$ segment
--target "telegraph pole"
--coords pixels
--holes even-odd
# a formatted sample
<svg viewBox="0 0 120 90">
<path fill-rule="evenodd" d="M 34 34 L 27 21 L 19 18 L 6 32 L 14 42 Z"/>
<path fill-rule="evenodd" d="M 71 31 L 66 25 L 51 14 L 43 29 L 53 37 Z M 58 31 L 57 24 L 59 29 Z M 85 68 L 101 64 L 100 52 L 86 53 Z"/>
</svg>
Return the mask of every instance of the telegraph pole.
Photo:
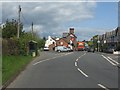
<svg viewBox="0 0 120 90">
<path fill-rule="evenodd" d="M 33 38 L 33 21 L 32 23 L 32 40 Z"/>
<path fill-rule="evenodd" d="M 18 40 L 19 38 L 20 26 L 20 16 L 21 8 L 19 4 L 18 13 L 18 22 L 17 35 Z"/>
</svg>

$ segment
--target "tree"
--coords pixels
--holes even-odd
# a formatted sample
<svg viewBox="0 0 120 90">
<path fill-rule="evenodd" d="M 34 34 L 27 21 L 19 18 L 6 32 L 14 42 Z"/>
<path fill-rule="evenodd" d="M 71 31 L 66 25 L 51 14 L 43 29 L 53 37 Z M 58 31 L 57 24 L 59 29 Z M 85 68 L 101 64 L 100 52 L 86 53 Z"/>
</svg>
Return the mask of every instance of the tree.
<svg viewBox="0 0 120 90">
<path fill-rule="evenodd" d="M 12 21 L 9 21 L 7 18 L 5 25 L 3 27 L 2 32 L 2 36 L 3 38 L 7 38 L 16 37 L 17 35 L 17 30 L 18 22 L 16 20 L 12 19 Z M 22 22 L 20 25 L 20 29 L 19 33 L 20 31 L 20 36 L 25 32 L 22 32 L 23 26 Z"/>
<path fill-rule="evenodd" d="M 46 41 L 47 40 L 46 37 L 42 37 L 44 38 L 42 39 Z"/>
</svg>

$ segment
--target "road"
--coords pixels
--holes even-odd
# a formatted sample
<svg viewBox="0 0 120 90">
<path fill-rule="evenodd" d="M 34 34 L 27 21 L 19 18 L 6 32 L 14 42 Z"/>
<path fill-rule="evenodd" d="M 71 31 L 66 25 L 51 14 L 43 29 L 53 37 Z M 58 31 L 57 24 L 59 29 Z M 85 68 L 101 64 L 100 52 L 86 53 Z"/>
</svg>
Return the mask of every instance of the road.
<svg viewBox="0 0 120 90">
<path fill-rule="evenodd" d="M 94 52 L 96 53 L 81 51 L 77 52 L 77 51 L 75 52 L 60 53 L 52 52 L 45 52 L 41 53 L 40 57 L 38 57 L 28 65 L 26 69 L 23 71 L 21 73 L 8 87 L 9 88 L 102 88 L 108 90 L 112 88 L 118 88 L 118 69 L 117 64 L 109 59 L 107 58 L 110 57 L 111 59 L 110 55 L 101 53 Z M 117 60 L 114 60 L 113 58 L 113 60 L 117 62 Z"/>
</svg>

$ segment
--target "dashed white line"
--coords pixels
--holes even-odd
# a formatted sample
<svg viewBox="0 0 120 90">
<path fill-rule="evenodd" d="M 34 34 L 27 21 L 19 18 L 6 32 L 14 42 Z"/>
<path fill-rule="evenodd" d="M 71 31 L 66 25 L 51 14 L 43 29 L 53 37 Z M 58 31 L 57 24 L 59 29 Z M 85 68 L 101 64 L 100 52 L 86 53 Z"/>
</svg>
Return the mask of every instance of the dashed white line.
<svg viewBox="0 0 120 90">
<path fill-rule="evenodd" d="M 83 54 L 86 55 L 86 53 Z"/>
<path fill-rule="evenodd" d="M 98 86 L 106 90 L 110 90 L 109 89 L 102 85 L 103 84 L 98 84 Z"/>
<path fill-rule="evenodd" d="M 88 77 L 88 75 L 83 72 L 83 71 L 78 68 L 77 67 L 78 71 L 79 71 L 86 77 Z"/>
<path fill-rule="evenodd" d="M 86 77 L 88 77 L 88 75 L 83 72 L 80 68 L 77 68 L 78 71 Z M 83 56 L 87 54 L 85 52 L 84 54 L 77 58 L 75 62 L 75 66 L 77 66 L 77 61 Z"/>
<path fill-rule="evenodd" d="M 87 54 L 85 53 L 78 58 L 79 59 L 85 55 Z"/>
<path fill-rule="evenodd" d="M 77 62 L 79 59 L 76 59 Z"/>
<path fill-rule="evenodd" d="M 77 66 L 77 62 L 75 62 L 75 66 Z"/>
<path fill-rule="evenodd" d="M 110 63 L 115 66 L 117 65 L 115 64 L 106 57 L 104 55 L 100 55 L 104 58 Z"/>
</svg>

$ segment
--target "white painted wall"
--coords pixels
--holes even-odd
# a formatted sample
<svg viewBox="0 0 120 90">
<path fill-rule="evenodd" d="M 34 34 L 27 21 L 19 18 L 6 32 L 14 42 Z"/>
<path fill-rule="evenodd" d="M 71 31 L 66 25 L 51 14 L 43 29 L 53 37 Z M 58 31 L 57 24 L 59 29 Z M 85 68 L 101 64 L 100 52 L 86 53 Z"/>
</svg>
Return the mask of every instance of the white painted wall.
<svg viewBox="0 0 120 90">
<path fill-rule="evenodd" d="M 45 47 L 49 47 L 49 45 L 53 44 L 54 41 L 55 44 L 56 46 L 56 44 L 55 40 L 52 39 L 51 36 L 48 36 L 48 38 L 45 43 Z"/>
</svg>

